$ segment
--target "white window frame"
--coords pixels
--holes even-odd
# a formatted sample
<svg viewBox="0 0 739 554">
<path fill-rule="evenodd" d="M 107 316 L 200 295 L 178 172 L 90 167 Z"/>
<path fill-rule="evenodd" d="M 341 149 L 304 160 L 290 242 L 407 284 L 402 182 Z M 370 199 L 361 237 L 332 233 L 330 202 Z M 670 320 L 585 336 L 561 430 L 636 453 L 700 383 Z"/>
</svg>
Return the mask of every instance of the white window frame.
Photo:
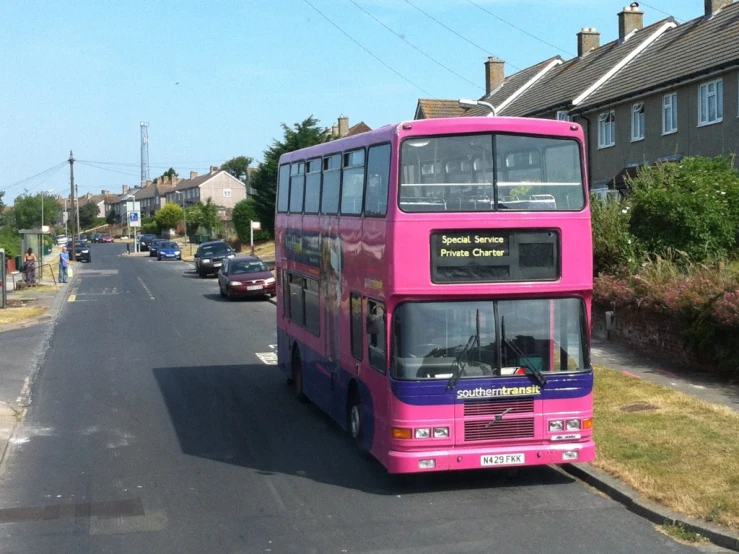
<svg viewBox="0 0 739 554">
<path fill-rule="evenodd" d="M 678 128 L 678 112 L 677 93 L 673 92 L 663 96 L 662 103 L 662 135 L 669 135 L 677 132 Z M 670 117 L 668 123 L 667 111 L 669 110 Z"/>
<path fill-rule="evenodd" d="M 232 190 L 233 189 L 228 188 L 224 188 L 223 191 L 223 197 L 226 198 L 231 198 Z"/>
<path fill-rule="evenodd" d="M 698 88 L 698 126 L 704 126 L 719 123 L 723 121 L 723 83 L 721 78 L 710 81 L 700 84 Z M 714 100 L 714 118 L 711 117 L 710 108 L 710 101 L 712 97 Z M 713 86 L 713 90 L 711 92 L 711 86 Z M 705 99 L 703 94 L 705 90 Z"/>
<path fill-rule="evenodd" d="M 645 113 L 644 102 L 632 104 L 631 131 L 631 142 L 642 141 L 645 137 Z"/>
<path fill-rule="evenodd" d="M 556 120 L 561 121 L 571 121 L 571 118 L 568 111 L 564 110 L 558 110 L 556 113 Z"/>
<path fill-rule="evenodd" d="M 598 119 L 598 148 L 601 149 L 615 146 L 615 110 L 610 110 L 610 111 L 599 114 Z"/>
</svg>

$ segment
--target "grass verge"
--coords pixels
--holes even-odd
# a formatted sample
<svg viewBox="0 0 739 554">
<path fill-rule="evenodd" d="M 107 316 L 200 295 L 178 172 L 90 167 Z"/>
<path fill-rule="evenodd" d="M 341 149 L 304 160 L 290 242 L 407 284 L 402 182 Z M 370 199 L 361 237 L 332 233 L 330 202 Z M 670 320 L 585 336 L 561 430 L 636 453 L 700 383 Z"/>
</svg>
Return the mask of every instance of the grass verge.
<svg viewBox="0 0 739 554">
<path fill-rule="evenodd" d="M 678 512 L 739 530 L 739 415 L 726 407 L 713 405 L 667 388 L 602 368 L 595 367 L 595 436 L 597 455 L 593 465 L 626 483 L 646 498 L 656 501 Z"/>
<path fill-rule="evenodd" d="M 23 307 L 10 307 L 6 309 L 0 310 L 0 325 L 4 325 L 22 322 L 22 321 L 40 316 L 47 311 L 47 307 L 35 306 L 27 306 Z"/>
</svg>

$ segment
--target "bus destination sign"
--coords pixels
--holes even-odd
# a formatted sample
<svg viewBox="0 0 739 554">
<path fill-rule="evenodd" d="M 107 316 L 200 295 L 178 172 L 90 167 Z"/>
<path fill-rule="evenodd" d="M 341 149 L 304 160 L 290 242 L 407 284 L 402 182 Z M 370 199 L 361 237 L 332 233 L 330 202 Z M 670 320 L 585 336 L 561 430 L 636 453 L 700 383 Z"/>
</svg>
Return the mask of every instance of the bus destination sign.
<svg viewBox="0 0 739 554">
<path fill-rule="evenodd" d="M 559 233 L 554 230 L 533 230 L 485 229 L 483 230 L 463 230 L 437 231 L 431 234 L 431 272 L 432 282 L 439 283 L 510 282 L 536 280 L 555 280 L 560 276 L 559 259 Z"/>
</svg>

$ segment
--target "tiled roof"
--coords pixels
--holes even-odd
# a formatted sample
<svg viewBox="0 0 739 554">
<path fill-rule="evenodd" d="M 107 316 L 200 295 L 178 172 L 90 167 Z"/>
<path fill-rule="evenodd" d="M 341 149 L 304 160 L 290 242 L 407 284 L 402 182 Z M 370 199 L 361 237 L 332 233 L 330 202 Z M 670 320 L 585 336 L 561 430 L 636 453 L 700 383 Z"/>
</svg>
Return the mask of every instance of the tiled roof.
<svg viewBox="0 0 739 554">
<path fill-rule="evenodd" d="M 725 7 L 708 20 L 702 16 L 669 30 L 610 81 L 583 102 L 582 107 L 592 107 L 668 85 L 672 83 L 739 62 L 739 2 Z"/>
<path fill-rule="evenodd" d="M 515 73 L 504 79 L 503 83 L 497 87 L 488 95 L 482 97 L 481 100 L 491 103 L 496 108 L 502 104 L 550 64 L 556 60 L 562 60 L 558 55 L 550 58 Z M 477 106 L 466 111 L 464 116 L 486 116 L 489 112 L 488 108 L 481 106 Z"/>
<path fill-rule="evenodd" d="M 168 191 L 174 190 L 175 186 L 171 184 L 156 184 L 158 185 L 151 184 L 140 189 L 136 196 L 137 201 L 140 199 L 153 198 L 156 196 L 164 196 Z"/>
<path fill-rule="evenodd" d="M 446 100 L 424 99 L 419 99 L 416 115 L 421 110 L 426 119 L 458 117 L 462 116 L 466 112 L 465 108 L 460 107 L 457 100 Z"/>
<path fill-rule="evenodd" d="M 551 70 L 525 93 L 511 103 L 501 114 L 508 116 L 532 116 L 541 115 L 561 108 L 568 109 L 570 102 L 583 92 L 650 37 L 670 20 L 665 19 L 637 31 L 626 41 L 616 40 L 605 44 L 581 57 L 571 59 Z M 619 79 L 619 73 L 612 78 Z"/>
<path fill-rule="evenodd" d="M 349 128 L 347 132 L 345 133 L 344 137 L 352 136 L 366 132 L 371 131 L 371 128 L 362 121 L 362 122 L 356 124 Z"/>
<path fill-rule="evenodd" d="M 210 179 L 221 173 L 225 173 L 229 175 L 227 171 L 221 170 L 211 173 L 207 173 L 203 175 L 197 176 L 191 179 L 184 179 L 178 182 L 175 187 L 169 189 L 165 194 L 170 192 L 189 189 L 198 187 Z"/>
</svg>

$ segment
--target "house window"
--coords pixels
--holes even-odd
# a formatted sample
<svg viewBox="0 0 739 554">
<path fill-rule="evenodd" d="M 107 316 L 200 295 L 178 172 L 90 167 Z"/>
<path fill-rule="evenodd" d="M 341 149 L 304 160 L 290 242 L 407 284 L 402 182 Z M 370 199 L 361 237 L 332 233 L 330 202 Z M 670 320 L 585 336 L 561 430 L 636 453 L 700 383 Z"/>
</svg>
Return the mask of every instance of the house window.
<svg viewBox="0 0 739 554">
<path fill-rule="evenodd" d="M 615 144 L 615 111 L 609 111 L 599 115 L 598 136 L 598 148 L 604 148 L 616 145 Z"/>
<path fill-rule="evenodd" d="M 720 79 L 715 81 L 704 83 L 699 86 L 699 105 L 698 116 L 699 118 L 698 125 L 706 125 L 716 123 L 722 121 L 723 117 L 723 93 L 722 80 Z"/>
<path fill-rule="evenodd" d="M 663 134 L 670 134 L 677 131 L 677 93 L 671 93 L 663 96 Z"/>
<path fill-rule="evenodd" d="M 231 189 L 229 188 L 225 188 L 227 189 L 223 189 L 223 197 L 226 198 L 231 198 Z"/>
<path fill-rule="evenodd" d="M 570 116 L 568 112 L 563 110 L 560 110 L 556 112 L 556 119 L 560 121 L 569 121 L 571 120 Z"/>
<path fill-rule="evenodd" d="M 644 110 L 644 103 L 638 103 L 633 105 L 632 106 L 632 123 L 631 140 L 636 141 L 644 139 L 645 134 L 644 121 L 645 121 Z"/>
</svg>

